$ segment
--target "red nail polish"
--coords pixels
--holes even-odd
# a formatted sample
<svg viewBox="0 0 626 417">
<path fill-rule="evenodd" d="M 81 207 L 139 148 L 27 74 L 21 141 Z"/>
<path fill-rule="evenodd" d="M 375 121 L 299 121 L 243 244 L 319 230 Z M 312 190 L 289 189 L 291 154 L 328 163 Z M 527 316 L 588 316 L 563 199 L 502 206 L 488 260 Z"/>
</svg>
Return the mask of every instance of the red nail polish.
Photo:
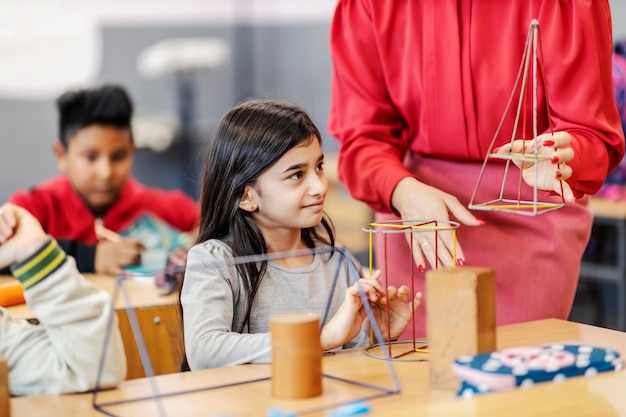
<svg viewBox="0 0 626 417">
<path fill-rule="evenodd" d="M 419 266 L 418 264 L 418 268 L 419 272 L 424 272 L 425 269 L 424 266 L 420 264 Z"/>
<path fill-rule="evenodd" d="M 458 266 L 463 266 L 465 265 L 465 261 L 461 258 L 457 258 L 457 260 L 456 261 Z"/>
<path fill-rule="evenodd" d="M 492 152 L 495 153 L 497 153 L 499 151 L 500 147 L 495 147 L 497 148 L 494 148 Z"/>
<path fill-rule="evenodd" d="M 559 159 L 558 155 L 553 155 L 550 159 L 550 160 L 552 163 L 556 163 L 560 160 Z"/>
<path fill-rule="evenodd" d="M 481 225 L 485 225 L 486 223 L 486 221 L 478 217 L 475 217 L 475 220 Z"/>
<path fill-rule="evenodd" d="M 555 144 L 554 140 L 550 139 L 549 139 L 542 141 L 542 146 L 553 146 Z"/>
<path fill-rule="evenodd" d="M 562 177 L 562 173 L 559 171 L 558 170 L 555 174 L 556 179 L 560 180 Z"/>
</svg>

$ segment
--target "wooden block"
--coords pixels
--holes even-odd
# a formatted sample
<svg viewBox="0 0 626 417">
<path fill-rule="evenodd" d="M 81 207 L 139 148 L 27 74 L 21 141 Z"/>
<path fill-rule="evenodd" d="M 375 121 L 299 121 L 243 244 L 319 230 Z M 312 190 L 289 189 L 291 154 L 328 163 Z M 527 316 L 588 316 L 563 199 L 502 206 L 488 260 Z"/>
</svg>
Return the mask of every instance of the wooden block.
<svg viewBox="0 0 626 417">
<path fill-rule="evenodd" d="M 6 360 L 3 356 L 0 355 L 0 416 L 10 417 L 10 394 L 9 381 L 8 368 Z"/>
<path fill-rule="evenodd" d="M 430 386 L 435 389 L 457 390 L 461 382 L 451 369 L 451 363 L 460 356 L 489 352 L 496 349 L 495 273 L 492 269 L 480 267 L 456 267 L 429 271 L 426 275 L 427 330 L 429 343 Z"/>
</svg>

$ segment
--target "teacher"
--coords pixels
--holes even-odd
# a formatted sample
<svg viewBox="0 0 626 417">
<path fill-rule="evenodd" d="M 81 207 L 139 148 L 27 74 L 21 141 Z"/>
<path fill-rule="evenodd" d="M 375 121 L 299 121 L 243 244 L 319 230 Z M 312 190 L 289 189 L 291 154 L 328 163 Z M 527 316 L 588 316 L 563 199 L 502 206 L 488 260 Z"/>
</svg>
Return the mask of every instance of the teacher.
<svg viewBox="0 0 626 417">
<path fill-rule="evenodd" d="M 599 190 L 607 173 L 619 163 L 624 153 L 624 138 L 613 97 L 611 68 L 612 36 L 610 8 L 606 0 L 583 1 L 532 0 L 516 1 L 404 0 L 338 0 L 331 28 L 332 90 L 329 131 L 339 141 L 339 176 L 354 198 L 363 201 L 376 211 L 376 220 L 455 220 L 461 223 L 454 246 L 450 231 L 435 240 L 432 233 L 413 233 L 412 255 L 404 235 L 385 239 L 377 233 L 375 250 L 377 267 L 386 272 L 391 285 L 406 284 L 414 276 L 417 291 L 424 291 L 424 271 L 434 266 L 473 265 L 490 267 L 496 271 L 498 325 L 553 317 L 565 319 L 570 313 L 578 280 L 580 260 L 590 235 L 592 220 L 586 196 Z M 540 84 L 540 93 L 545 87 L 549 102 L 539 93 L 538 114 L 539 152 L 550 155 L 542 167 L 539 181 L 522 184 L 522 200 L 532 200 L 533 185 L 542 190 L 540 201 L 568 202 L 563 208 L 535 217 L 494 211 L 469 212 L 468 205 L 486 154 L 515 84 L 529 28 L 534 18 L 539 22 L 546 81 Z M 488 163 L 476 201 L 499 193 L 502 181 L 488 180 L 495 171 L 503 172 L 502 163 Z M 501 132 L 513 132 L 516 111 L 510 111 L 504 121 Z M 425 334 L 423 309 L 415 313 L 418 335 Z M 511 136 L 501 135 L 495 146 L 508 151 Z M 532 115 L 532 100 L 526 100 L 524 111 Z M 528 116 L 524 132 L 532 132 L 532 120 Z M 411 257 L 415 262 L 415 273 L 411 272 Z M 517 184 L 512 184 L 510 191 L 516 193 Z"/>
</svg>

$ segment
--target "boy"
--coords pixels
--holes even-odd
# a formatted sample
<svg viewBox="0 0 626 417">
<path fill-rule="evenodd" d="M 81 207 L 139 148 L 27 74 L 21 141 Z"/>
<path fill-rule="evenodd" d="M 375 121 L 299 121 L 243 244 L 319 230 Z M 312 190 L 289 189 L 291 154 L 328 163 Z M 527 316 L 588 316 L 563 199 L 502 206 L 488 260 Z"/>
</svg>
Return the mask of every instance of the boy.
<svg viewBox="0 0 626 417">
<path fill-rule="evenodd" d="M 181 191 L 168 191 L 145 187 L 131 176 L 134 146 L 131 124 L 133 105 L 127 93 L 120 85 L 104 85 L 98 88 L 69 91 L 56 100 L 59 114 L 59 139 L 54 143 L 53 150 L 59 169 L 63 174 L 48 180 L 28 191 L 17 191 L 8 200 L 30 211 L 39 221 L 46 232 L 56 238 L 67 254 L 74 257 L 81 272 L 119 273 L 124 267 L 139 263 L 144 246 L 137 240 L 128 238 L 105 241 L 98 241 L 95 230 L 96 222 L 108 229 L 119 233 L 145 213 L 155 217 L 182 232 L 193 231 L 197 226 L 199 211 L 196 202 Z"/>
<path fill-rule="evenodd" d="M 23 286 L 25 298 L 32 311 L 40 321 L 41 325 L 33 325 L 24 320 L 17 320 L 10 317 L 5 309 L 0 308 L 0 352 L 6 360 L 9 370 L 10 391 L 12 395 L 54 394 L 86 391 L 94 388 L 104 339 L 111 314 L 113 319 L 100 386 L 107 387 L 117 385 L 126 375 L 126 362 L 123 345 L 109 296 L 82 277 L 77 270 L 73 259 L 66 256 L 54 240 L 47 235 L 34 217 L 22 208 L 6 203 L 0 210 L 0 267 L 10 266 L 13 273 Z"/>
</svg>

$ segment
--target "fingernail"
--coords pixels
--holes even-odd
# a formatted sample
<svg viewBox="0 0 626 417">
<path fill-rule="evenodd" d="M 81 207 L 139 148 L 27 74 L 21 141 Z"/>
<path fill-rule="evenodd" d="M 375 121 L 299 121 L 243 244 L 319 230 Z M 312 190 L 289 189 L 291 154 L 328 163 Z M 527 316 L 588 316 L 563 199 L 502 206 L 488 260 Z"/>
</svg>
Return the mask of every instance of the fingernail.
<svg viewBox="0 0 626 417">
<path fill-rule="evenodd" d="M 558 170 L 555 174 L 556 179 L 559 179 L 559 181 L 562 177 L 562 173 L 559 171 Z"/>
<path fill-rule="evenodd" d="M 559 160 L 559 159 L 558 155 L 553 155 L 550 159 L 551 162 L 554 163 L 558 162 Z"/>
<path fill-rule="evenodd" d="M 548 140 L 544 140 L 542 143 L 543 146 L 553 146 L 555 144 L 554 140 L 550 139 L 546 139 Z"/>
<path fill-rule="evenodd" d="M 486 221 L 481 218 L 477 217 L 475 217 L 475 219 L 479 224 L 484 225 L 486 224 Z"/>
<path fill-rule="evenodd" d="M 418 264 L 418 268 L 419 272 L 424 272 L 425 269 L 424 266 L 420 264 L 419 266 Z"/>
<path fill-rule="evenodd" d="M 463 266 L 465 265 L 465 261 L 461 258 L 457 258 L 456 262 L 458 266 Z"/>
<path fill-rule="evenodd" d="M 493 149 L 493 153 L 497 153 L 499 151 L 500 147 L 497 147 Z"/>
</svg>

